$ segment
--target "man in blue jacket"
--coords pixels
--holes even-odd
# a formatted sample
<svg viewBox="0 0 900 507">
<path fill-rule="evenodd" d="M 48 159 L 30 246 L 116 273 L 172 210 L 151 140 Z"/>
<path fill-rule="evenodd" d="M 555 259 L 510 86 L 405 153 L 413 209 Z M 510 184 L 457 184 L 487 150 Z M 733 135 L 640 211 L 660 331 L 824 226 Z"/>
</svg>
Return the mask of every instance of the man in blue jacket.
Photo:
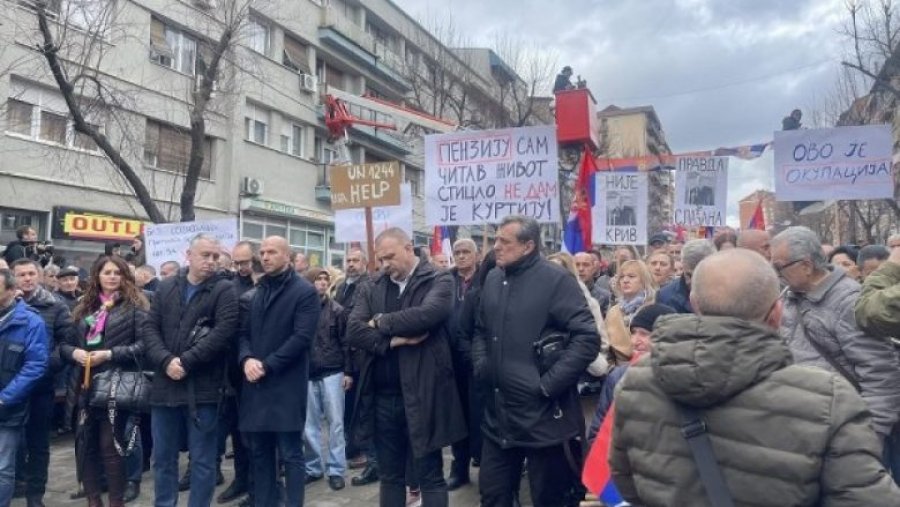
<svg viewBox="0 0 900 507">
<path fill-rule="evenodd" d="M 307 411 L 307 390 L 309 375 L 309 348 L 315 336 L 320 312 L 319 297 L 312 285 L 298 276 L 290 264 L 290 250 L 286 238 L 273 236 L 262 241 L 259 253 L 265 274 L 259 281 L 246 319 L 241 319 L 239 362 L 245 378 L 239 405 L 239 427 L 250 443 L 253 484 L 255 505 L 265 507 L 279 505 L 276 477 L 276 448 L 285 470 L 286 507 L 302 507 L 304 498 L 305 472 L 303 436 Z"/>
<path fill-rule="evenodd" d="M 48 356 L 47 335 L 43 320 L 22 301 L 15 301 L 16 287 L 15 279 L 9 270 L 1 270 L 0 275 L 0 355 L 2 359 L 0 363 L 0 507 L 8 507 L 13 496 L 17 448 L 28 413 L 28 401 L 30 393 L 42 378 L 47 368 Z"/>
<path fill-rule="evenodd" d="M 690 301 L 691 281 L 693 271 L 702 260 L 716 252 L 715 248 L 711 241 L 704 239 L 697 239 L 687 242 L 683 247 L 681 256 L 683 268 L 683 273 L 679 278 L 669 283 L 660 289 L 657 295 L 656 302 L 670 307 L 683 314 L 693 313 Z"/>
</svg>

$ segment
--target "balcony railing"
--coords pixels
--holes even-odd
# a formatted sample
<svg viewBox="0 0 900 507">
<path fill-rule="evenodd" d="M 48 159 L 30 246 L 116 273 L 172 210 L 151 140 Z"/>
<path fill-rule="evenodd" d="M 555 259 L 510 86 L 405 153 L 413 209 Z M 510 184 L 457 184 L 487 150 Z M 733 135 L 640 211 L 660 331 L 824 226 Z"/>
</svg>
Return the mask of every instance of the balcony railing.
<svg viewBox="0 0 900 507">
<path fill-rule="evenodd" d="M 322 8 L 320 27 L 332 29 L 378 59 L 378 63 L 401 75 L 406 61 L 403 57 L 370 34 L 361 26 L 332 7 Z"/>
</svg>

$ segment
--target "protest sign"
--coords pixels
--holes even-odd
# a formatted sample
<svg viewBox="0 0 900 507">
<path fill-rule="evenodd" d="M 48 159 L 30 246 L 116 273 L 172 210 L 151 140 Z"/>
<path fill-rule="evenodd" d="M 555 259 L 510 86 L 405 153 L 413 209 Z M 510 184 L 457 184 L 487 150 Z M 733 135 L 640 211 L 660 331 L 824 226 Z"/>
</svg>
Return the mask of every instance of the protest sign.
<svg viewBox="0 0 900 507">
<path fill-rule="evenodd" d="M 335 165 L 330 167 L 330 181 L 332 198 L 331 205 L 333 210 L 400 205 L 400 190 L 401 178 L 399 162 L 389 162 L 347 165 Z"/>
<path fill-rule="evenodd" d="M 592 208 L 593 227 L 592 236 L 595 243 L 614 245 L 646 245 L 647 237 L 648 186 L 647 173 L 632 173 L 598 172 L 596 176 L 596 205 Z"/>
<path fill-rule="evenodd" d="M 413 208 L 411 192 L 411 186 L 404 182 L 401 186 L 401 202 L 399 206 L 376 207 L 372 209 L 373 219 L 373 231 L 375 235 L 391 227 L 397 227 L 405 231 L 409 236 L 413 238 Z M 338 210 L 334 212 L 335 228 L 335 241 L 340 243 L 361 242 L 367 241 L 365 223 L 365 211 L 361 209 L 350 209 L 348 210 Z"/>
<path fill-rule="evenodd" d="M 894 198 L 894 184 L 892 174 L 892 162 L 893 144 L 890 125 L 866 125 L 823 129 L 809 129 L 774 132 L 775 193 L 777 201 L 804 201 L 832 199 L 860 200 L 867 199 Z"/>
<path fill-rule="evenodd" d="M 728 157 L 679 156 L 677 160 L 675 175 L 675 206 L 674 223 L 688 227 L 706 227 L 725 226 L 727 202 L 727 181 Z"/>
<path fill-rule="evenodd" d="M 560 205 L 559 201 L 557 144 L 554 125 L 485 131 L 471 131 L 425 136 L 425 185 L 426 221 L 428 225 L 472 225 L 499 222 L 508 215 L 524 215 L 542 222 L 559 222 Z"/>
<path fill-rule="evenodd" d="M 145 236 L 146 262 L 158 271 L 163 263 L 174 260 L 184 267 L 187 259 L 187 252 L 192 238 L 201 233 L 211 236 L 219 240 L 222 252 L 230 253 L 238 241 L 237 219 L 233 218 L 190 222 L 146 225 L 145 230 Z"/>
</svg>

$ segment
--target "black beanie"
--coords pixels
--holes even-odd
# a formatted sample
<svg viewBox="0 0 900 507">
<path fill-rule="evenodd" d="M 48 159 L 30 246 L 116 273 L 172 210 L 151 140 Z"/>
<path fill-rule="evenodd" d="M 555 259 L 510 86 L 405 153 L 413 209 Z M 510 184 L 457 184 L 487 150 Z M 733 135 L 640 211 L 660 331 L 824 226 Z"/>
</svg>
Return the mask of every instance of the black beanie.
<svg viewBox="0 0 900 507">
<path fill-rule="evenodd" d="M 630 330 L 637 328 L 642 328 L 652 332 L 656 320 L 663 315 L 678 313 L 672 307 L 662 304 L 651 304 L 640 309 L 632 318 L 630 324 Z"/>
</svg>

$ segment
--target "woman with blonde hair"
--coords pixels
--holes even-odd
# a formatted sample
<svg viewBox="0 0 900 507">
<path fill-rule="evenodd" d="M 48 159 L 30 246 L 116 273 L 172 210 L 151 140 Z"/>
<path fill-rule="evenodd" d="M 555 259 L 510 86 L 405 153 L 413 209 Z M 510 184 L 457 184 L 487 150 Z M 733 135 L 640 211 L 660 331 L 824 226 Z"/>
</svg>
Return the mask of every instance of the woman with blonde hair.
<svg viewBox="0 0 900 507">
<path fill-rule="evenodd" d="M 87 379 L 94 379 L 106 370 L 141 371 L 140 362 L 142 357 L 148 305 L 146 298 L 136 286 L 134 276 L 125 261 L 120 256 L 101 256 L 93 265 L 85 294 L 73 312 L 77 332 L 60 347 L 62 356 L 88 371 Z M 133 451 L 138 429 L 135 424 L 129 435 L 124 435 L 126 422 L 132 415 L 112 404 L 102 407 L 88 405 L 98 385 L 92 380 L 85 383 L 80 392 L 83 414 L 79 419 L 79 431 L 83 432 L 83 455 L 78 458 L 83 463 L 82 478 L 89 507 L 103 507 L 101 486 L 102 479 L 105 474 L 109 497 L 109 507 L 123 507 L 126 485 L 125 455 Z"/>
<path fill-rule="evenodd" d="M 631 318 L 644 306 L 655 302 L 656 290 L 656 284 L 652 275 L 646 264 L 639 260 L 631 260 L 621 263 L 612 288 L 617 296 L 617 303 L 610 308 L 606 316 L 606 331 L 609 339 L 610 349 L 609 358 L 614 365 L 627 363 L 632 355 L 632 346 L 629 328 Z"/>
<path fill-rule="evenodd" d="M 609 345 L 607 334 L 604 329 L 604 320 L 600 304 L 590 293 L 585 284 L 579 279 L 575 265 L 574 258 L 569 254 L 565 252 L 559 252 L 548 256 L 547 259 L 561 266 L 572 274 L 577 281 L 588 304 L 591 313 L 595 320 L 601 347 L 601 349 L 596 359 L 588 366 L 587 371 L 593 375 L 598 377 L 606 374 L 609 368 L 609 364 L 606 358 L 608 353 Z"/>
</svg>

